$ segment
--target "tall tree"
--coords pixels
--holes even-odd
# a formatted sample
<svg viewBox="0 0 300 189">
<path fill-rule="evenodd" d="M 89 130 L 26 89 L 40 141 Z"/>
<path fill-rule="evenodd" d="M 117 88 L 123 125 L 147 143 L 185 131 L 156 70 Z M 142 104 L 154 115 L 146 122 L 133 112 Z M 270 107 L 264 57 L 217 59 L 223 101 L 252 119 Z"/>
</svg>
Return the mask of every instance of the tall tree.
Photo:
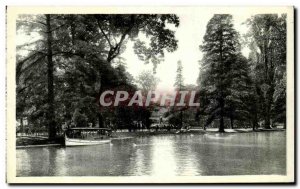
<svg viewBox="0 0 300 189">
<path fill-rule="evenodd" d="M 176 88 L 177 94 L 176 94 L 178 98 L 175 99 L 180 99 L 178 92 L 179 91 L 183 90 L 184 88 L 184 83 L 183 72 L 182 74 L 183 70 L 182 62 L 179 60 L 177 63 L 176 77 L 175 80 L 174 87 Z M 183 107 L 179 107 L 180 109 L 179 117 L 180 123 L 180 128 L 184 127 L 183 126 Z"/>
<path fill-rule="evenodd" d="M 285 105 L 285 100 L 281 104 L 279 99 L 285 99 L 285 82 L 284 81 L 286 73 L 286 15 L 268 14 L 261 15 L 256 15 L 246 21 L 250 27 L 249 34 L 246 36 L 251 47 L 251 57 L 255 74 L 254 82 L 255 82 L 257 98 L 260 104 L 259 109 L 263 119 L 265 128 L 271 128 L 271 120 L 276 120 L 276 117 L 272 117 L 272 109 L 274 109 L 274 103 Z M 284 107 L 280 110 L 285 114 Z M 276 114 L 279 114 L 278 110 Z"/>
<path fill-rule="evenodd" d="M 219 128 L 219 132 L 224 132 L 224 118 L 226 115 L 225 109 L 226 105 L 226 99 L 230 94 L 229 86 L 231 85 L 232 79 L 230 76 L 231 72 L 232 65 L 240 51 L 240 45 L 238 39 L 238 34 L 233 27 L 232 20 L 232 16 L 228 14 L 217 14 L 208 22 L 205 36 L 204 37 L 203 45 L 200 46 L 201 50 L 205 53 L 204 57 L 202 61 L 202 66 L 206 69 L 205 80 L 204 82 L 210 96 L 211 107 L 209 111 L 209 117 L 207 122 L 209 123 L 218 117 L 220 121 Z"/>
<path fill-rule="evenodd" d="M 41 94 L 39 90 L 45 87 L 47 95 L 46 100 L 41 101 L 45 105 L 37 105 L 41 103 L 25 104 L 26 108 L 31 113 L 27 114 L 31 121 L 38 118 L 34 116 L 32 109 L 40 112 L 38 117 L 42 117 L 46 115 L 46 120 L 48 128 L 48 135 L 50 139 L 54 138 L 56 134 L 55 105 L 54 97 L 55 99 L 54 87 L 55 67 L 53 57 L 54 59 L 54 51 L 55 47 L 54 42 L 56 39 L 53 34 L 61 27 L 57 17 L 48 14 L 46 15 L 21 15 L 17 23 L 17 27 L 19 31 L 21 30 L 29 35 L 33 35 L 38 40 L 28 42 L 20 46 L 17 46 L 17 52 L 21 54 L 21 58 L 17 58 L 16 80 L 17 82 L 17 93 L 25 98 L 28 97 L 28 94 L 32 94 L 32 99 L 41 97 L 36 97 L 37 94 Z M 43 74 L 47 76 L 46 78 Z"/>
<path fill-rule="evenodd" d="M 174 87 L 176 87 L 176 90 L 182 90 L 184 87 L 184 83 L 183 72 L 182 74 L 183 70 L 182 62 L 179 60 L 177 63 L 176 77 L 175 80 Z"/>
<path fill-rule="evenodd" d="M 47 116 L 49 133 L 49 137 L 50 139 L 55 137 L 56 135 L 56 124 L 55 120 L 54 103 L 54 78 L 53 73 L 54 75 L 53 55 L 52 47 L 53 39 L 52 35 L 51 18 L 50 14 L 47 14 L 45 15 L 46 19 L 46 23 L 47 43 L 47 78 L 48 103 L 48 107 Z"/>
</svg>

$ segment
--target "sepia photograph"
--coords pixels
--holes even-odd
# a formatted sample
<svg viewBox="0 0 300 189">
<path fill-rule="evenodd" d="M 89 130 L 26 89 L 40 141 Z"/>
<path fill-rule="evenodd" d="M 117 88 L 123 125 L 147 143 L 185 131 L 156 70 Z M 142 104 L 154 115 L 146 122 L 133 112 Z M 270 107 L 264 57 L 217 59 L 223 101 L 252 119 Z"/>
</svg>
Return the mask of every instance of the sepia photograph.
<svg viewBox="0 0 300 189">
<path fill-rule="evenodd" d="M 294 7 L 288 7 L 76 7 L 19 7 L 7 6 L 7 17 L 7 77 L 7 126 L 7 183 L 234 183 L 294 183 L 294 139 L 295 135 L 294 114 Z"/>
</svg>

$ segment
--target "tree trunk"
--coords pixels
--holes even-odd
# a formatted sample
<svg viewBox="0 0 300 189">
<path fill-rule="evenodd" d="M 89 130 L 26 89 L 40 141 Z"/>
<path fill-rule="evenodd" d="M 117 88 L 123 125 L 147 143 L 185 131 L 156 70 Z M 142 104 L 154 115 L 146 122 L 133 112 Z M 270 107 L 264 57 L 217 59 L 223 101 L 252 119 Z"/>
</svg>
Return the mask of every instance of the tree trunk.
<svg viewBox="0 0 300 189">
<path fill-rule="evenodd" d="M 254 115 L 252 119 L 252 128 L 254 132 L 258 127 L 257 118 L 257 113 L 254 113 Z"/>
<path fill-rule="evenodd" d="M 274 86 L 271 82 L 270 80 L 269 86 L 270 84 L 270 89 L 268 91 L 266 99 L 266 105 L 265 112 L 266 110 L 264 118 L 265 120 L 264 128 L 269 129 L 271 129 L 271 106 L 273 102 L 273 96 L 275 89 L 274 91 Z"/>
<path fill-rule="evenodd" d="M 220 102 L 220 109 L 221 107 L 220 114 L 220 119 L 219 132 L 225 132 L 224 127 L 224 99 L 221 99 Z"/>
<path fill-rule="evenodd" d="M 48 95 L 48 110 L 47 114 L 48 124 L 48 135 L 49 139 L 51 139 L 55 138 L 56 134 L 56 129 L 54 105 L 54 85 L 53 80 L 54 80 L 53 76 L 54 68 L 53 61 L 52 42 L 53 41 L 52 37 L 51 24 L 50 25 L 51 19 L 49 14 L 47 14 L 46 17 L 47 37 L 47 69 Z"/>
<path fill-rule="evenodd" d="M 254 100 L 253 105 L 251 109 L 253 115 L 252 118 L 252 123 L 253 131 L 255 131 L 258 127 L 258 117 L 257 112 L 258 110 L 257 105 L 257 101 L 255 96 Z M 258 95 L 257 93 L 256 95 Z"/>
<path fill-rule="evenodd" d="M 225 101 L 224 103 L 223 89 L 224 85 L 223 87 L 223 79 L 221 79 L 221 83 L 220 92 L 221 93 L 220 100 L 220 109 L 221 107 L 220 114 L 220 121 L 219 132 L 225 132 L 224 129 L 224 108 L 225 104 L 224 106 Z M 221 67 L 222 73 L 222 74 L 224 73 L 223 56 L 223 28 L 221 28 L 220 43 L 219 50 L 220 54 L 219 59 Z"/>
<path fill-rule="evenodd" d="M 272 54 L 272 49 L 269 48 L 268 49 L 266 44 L 264 44 L 264 54 L 265 72 L 265 79 L 266 83 L 269 87 L 266 94 L 265 101 L 265 111 L 264 122 L 265 120 L 264 127 L 266 129 L 271 129 L 271 106 L 273 102 L 273 95 L 275 90 L 274 87 L 274 68 L 272 58 L 273 52 Z M 270 50 L 271 54 L 267 54 Z M 270 55 L 270 59 L 269 57 Z"/>
<path fill-rule="evenodd" d="M 100 112 L 98 115 L 98 118 L 99 128 L 103 128 L 104 124 L 103 123 L 103 117 Z"/>
<path fill-rule="evenodd" d="M 265 120 L 264 127 L 266 129 L 271 129 L 270 120 L 270 113 L 266 112 L 266 114 L 264 120 L 265 118 L 264 122 Z"/>
<path fill-rule="evenodd" d="M 180 111 L 180 127 L 182 130 L 183 126 L 183 117 L 182 108 Z"/>
<path fill-rule="evenodd" d="M 220 121 L 219 132 L 225 132 L 224 127 L 224 120 L 223 116 L 221 116 Z"/>
<path fill-rule="evenodd" d="M 234 123 L 234 120 L 232 115 L 230 118 L 231 129 L 233 129 L 234 125 L 233 127 Z"/>
</svg>

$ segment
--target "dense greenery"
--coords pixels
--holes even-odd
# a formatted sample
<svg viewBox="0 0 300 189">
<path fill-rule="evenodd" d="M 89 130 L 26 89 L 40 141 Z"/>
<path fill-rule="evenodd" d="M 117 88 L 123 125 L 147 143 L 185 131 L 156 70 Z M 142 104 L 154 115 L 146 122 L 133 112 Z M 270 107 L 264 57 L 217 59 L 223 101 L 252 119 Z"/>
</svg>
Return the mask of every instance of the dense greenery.
<svg viewBox="0 0 300 189">
<path fill-rule="evenodd" d="M 177 49 L 177 41 L 174 31 L 169 28 L 179 27 L 179 18 L 175 15 L 128 14 L 124 15 L 20 15 L 17 21 L 17 32 L 32 37 L 28 42 L 17 47 L 16 65 L 17 119 L 27 118 L 30 128 L 36 130 L 47 130 L 50 138 L 54 138 L 63 124 L 70 126 L 85 127 L 90 125 L 118 129 L 150 128 L 151 123 L 150 118 L 153 107 L 99 107 L 99 95 L 107 89 L 132 91 L 141 90 L 143 94 L 156 88 L 159 80 L 152 72 L 144 71 L 136 79 L 126 71 L 126 62 L 122 54 L 130 41 L 133 45 L 133 50 L 139 59 L 154 66 L 154 74 L 158 63 L 162 61 L 166 52 L 171 53 Z M 198 86 L 184 84 L 183 66 L 180 60 L 177 65 L 177 73 L 174 86 L 177 90 L 197 90 L 197 100 L 200 104 L 200 109 L 172 108 L 167 113 L 169 123 L 179 128 L 188 125 L 207 127 L 218 125 L 219 131 L 223 133 L 225 128 L 246 127 L 251 127 L 255 130 L 260 126 L 267 128 L 286 123 L 286 15 L 267 14 L 261 15 L 254 15 L 245 22 L 249 28 L 248 35 L 240 36 L 233 24 L 232 15 L 226 14 L 216 14 L 208 22 L 205 35 L 200 49 L 204 55 L 201 61 Z M 241 50 L 243 45 L 249 46 L 250 52 L 249 57 L 243 57 Z"/>
<path fill-rule="evenodd" d="M 270 15 L 266 14 L 253 16 L 246 22 L 250 29 L 249 33 L 243 37 L 246 39 L 244 43 L 249 46 L 251 51 L 248 59 L 241 54 L 241 38 L 234 28 L 232 21 L 232 16 L 227 14 L 216 15 L 209 21 L 203 43 L 200 47 L 201 51 L 205 53 L 201 63 L 201 69 L 199 77 L 200 99 L 201 107 L 198 113 L 198 119 L 202 117 L 205 118 L 204 128 L 216 120 L 219 120 L 219 131 L 224 133 L 225 124 L 225 120 L 230 122 L 231 129 L 234 127 L 234 120 L 238 121 L 239 125 L 246 126 L 251 124 L 254 130 L 260 125 L 269 128 L 277 123 L 283 123 L 285 126 L 285 115 L 286 71 L 286 16 Z"/>
<path fill-rule="evenodd" d="M 97 103 L 99 96 L 104 89 L 121 87 L 131 90 L 137 88 L 133 84 L 131 75 L 126 71 L 120 56 L 126 47 L 127 41 L 132 40 L 134 44 L 134 51 L 140 59 L 147 63 L 151 62 L 156 66 L 164 56 L 165 51 L 172 52 L 177 49 L 177 41 L 172 30 L 168 29 L 168 25 L 179 26 L 179 18 L 174 15 L 21 15 L 17 22 L 18 32 L 25 32 L 29 35 L 38 37 L 38 39 L 24 45 L 18 46 L 17 67 L 17 118 L 27 117 L 30 124 L 40 127 L 47 126 L 50 138 L 55 137 L 58 126 L 65 122 L 72 122 L 78 126 L 85 126 L 90 122 L 95 125 L 97 120 L 100 127 L 104 126 L 106 119 L 102 114 L 117 114 L 118 123 L 122 117 L 128 119 L 128 114 L 124 116 L 122 112 L 130 113 L 131 111 L 116 110 L 112 111 L 101 109 Z M 145 36 L 150 42 L 149 44 L 140 40 L 139 35 Z M 121 121 L 130 126 L 132 120 Z"/>
</svg>

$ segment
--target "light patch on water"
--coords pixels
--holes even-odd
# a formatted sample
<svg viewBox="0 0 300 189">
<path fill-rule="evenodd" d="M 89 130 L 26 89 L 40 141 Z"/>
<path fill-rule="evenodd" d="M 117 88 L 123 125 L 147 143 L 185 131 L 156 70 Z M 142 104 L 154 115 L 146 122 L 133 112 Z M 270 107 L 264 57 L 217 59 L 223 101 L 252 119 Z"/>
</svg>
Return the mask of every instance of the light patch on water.
<svg viewBox="0 0 300 189">
<path fill-rule="evenodd" d="M 160 140 L 162 139 L 157 137 L 153 139 L 152 143 L 157 145 L 157 146 L 153 148 L 152 149 L 152 169 L 151 174 L 157 176 L 164 176 L 162 177 L 169 176 L 173 176 L 177 175 L 177 164 L 175 160 L 174 153 L 174 140 L 164 140 L 163 142 Z M 162 143 L 164 144 L 163 145 L 159 145 L 156 144 L 159 144 Z"/>
<path fill-rule="evenodd" d="M 55 165 L 56 165 L 61 168 L 55 169 L 56 173 L 55 175 L 62 175 L 60 176 L 66 175 L 68 170 L 67 171 L 67 166 L 65 166 L 66 164 L 66 159 L 67 155 L 66 154 L 66 150 L 63 148 L 61 148 L 61 149 L 57 151 L 57 155 L 55 157 Z"/>
</svg>

